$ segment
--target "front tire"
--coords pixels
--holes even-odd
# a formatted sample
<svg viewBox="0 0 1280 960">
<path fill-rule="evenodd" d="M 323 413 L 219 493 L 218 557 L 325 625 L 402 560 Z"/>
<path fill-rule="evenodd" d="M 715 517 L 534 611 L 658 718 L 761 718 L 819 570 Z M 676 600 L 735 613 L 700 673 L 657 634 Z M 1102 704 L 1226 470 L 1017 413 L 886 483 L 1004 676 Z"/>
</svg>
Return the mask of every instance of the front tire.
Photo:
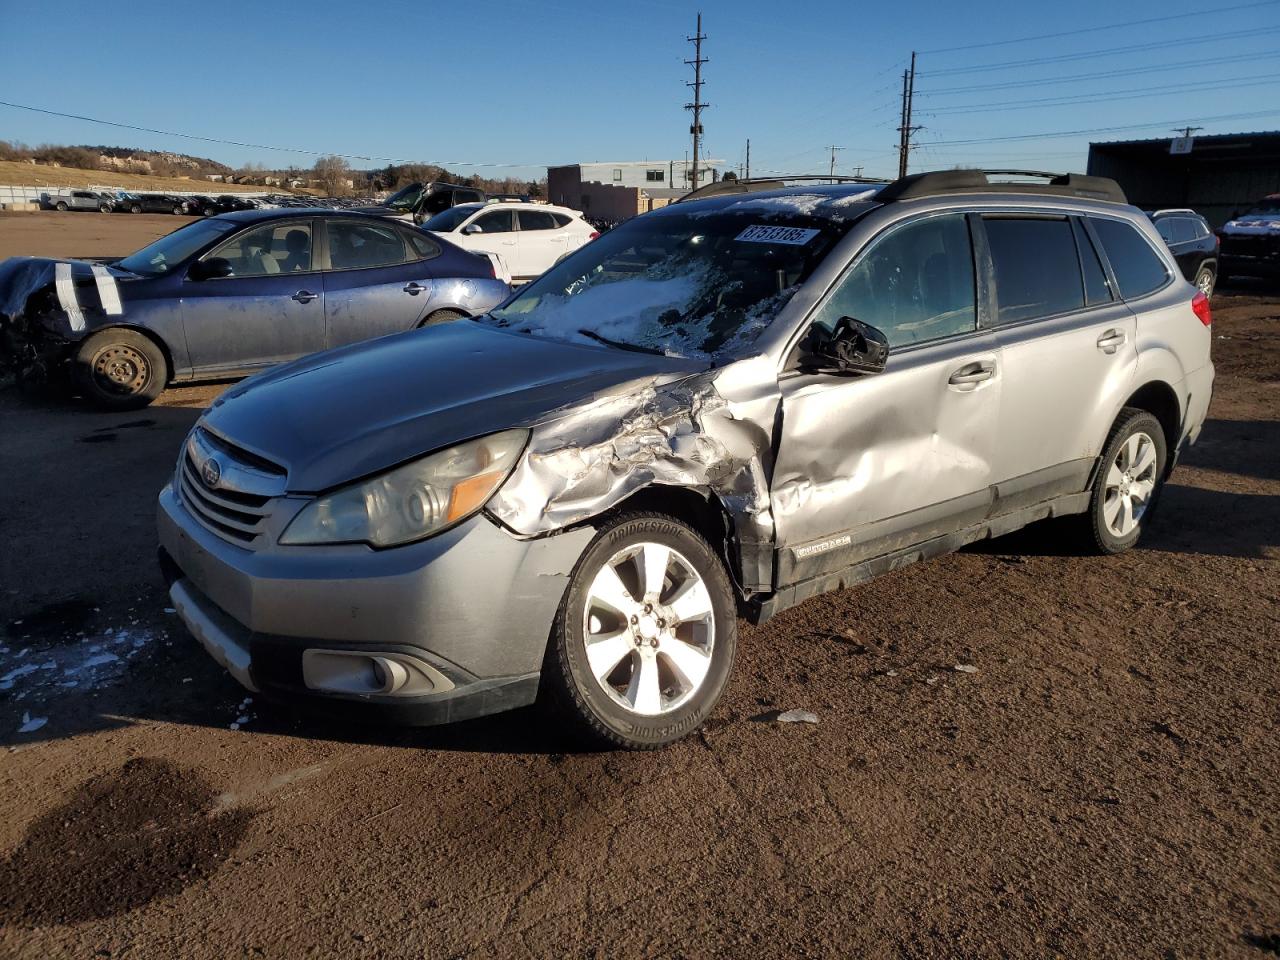
<svg viewBox="0 0 1280 960">
<path fill-rule="evenodd" d="M 632 513 L 617 518 L 602 528 L 577 564 L 553 627 L 543 671 L 543 688 L 576 730 L 597 743 L 631 749 L 653 749 L 672 742 L 697 729 L 712 711 L 727 682 L 736 650 L 737 625 L 735 597 L 725 566 L 706 540 L 686 524 L 659 514 Z"/>
<path fill-rule="evenodd" d="M 154 342 L 142 334 L 126 329 L 110 329 L 91 335 L 81 344 L 73 363 L 74 379 L 82 394 L 98 406 L 109 410 L 129 410 L 147 406 L 162 392 L 168 378 L 168 367 L 163 353 Z"/>
<path fill-rule="evenodd" d="M 112 207 L 105 203 L 98 205 L 99 212 L 105 214 L 112 212 Z"/>
<path fill-rule="evenodd" d="M 55 209 L 60 212 L 66 212 L 68 209 L 68 204 L 65 202 L 59 202 L 55 205 Z"/>
<path fill-rule="evenodd" d="M 1163 484 L 1167 455 L 1167 446 L 1163 428 L 1158 419 L 1149 412 L 1134 408 L 1125 408 L 1113 428 L 1105 446 L 1093 487 L 1089 508 L 1085 518 L 1093 547 L 1101 554 L 1117 554 L 1129 549 L 1137 543 L 1146 527 Z"/>
<path fill-rule="evenodd" d="M 175 215 L 180 215 L 184 213 L 184 208 L 179 205 L 175 205 L 172 209 L 172 213 Z"/>
</svg>

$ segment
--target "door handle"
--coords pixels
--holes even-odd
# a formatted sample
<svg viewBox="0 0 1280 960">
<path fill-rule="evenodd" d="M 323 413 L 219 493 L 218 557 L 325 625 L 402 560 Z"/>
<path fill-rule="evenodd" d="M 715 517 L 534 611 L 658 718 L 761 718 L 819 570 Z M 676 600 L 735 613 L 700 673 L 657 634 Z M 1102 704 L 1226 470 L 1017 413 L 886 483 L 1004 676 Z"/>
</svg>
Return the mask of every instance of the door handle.
<svg viewBox="0 0 1280 960">
<path fill-rule="evenodd" d="M 402 288 L 404 292 L 414 296 L 426 291 L 429 288 L 414 281 L 411 281 Z"/>
<path fill-rule="evenodd" d="M 1114 354 L 1127 340 L 1127 336 L 1124 332 L 1111 329 L 1103 333 L 1097 340 L 1097 347 L 1103 352 L 1107 354 Z"/>
<path fill-rule="evenodd" d="M 304 304 L 318 298 L 319 295 L 306 290 L 301 290 L 293 295 L 291 299 Z"/>
<path fill-rule="evenodd" d="M 951 374 L 947 383 L 955 386 L 970 387 L 975 386 L 979 383 L 992 379 L 995 375 L 996 365 L 994 361 L 977 361 L 966 364 Z"/>
</svg>

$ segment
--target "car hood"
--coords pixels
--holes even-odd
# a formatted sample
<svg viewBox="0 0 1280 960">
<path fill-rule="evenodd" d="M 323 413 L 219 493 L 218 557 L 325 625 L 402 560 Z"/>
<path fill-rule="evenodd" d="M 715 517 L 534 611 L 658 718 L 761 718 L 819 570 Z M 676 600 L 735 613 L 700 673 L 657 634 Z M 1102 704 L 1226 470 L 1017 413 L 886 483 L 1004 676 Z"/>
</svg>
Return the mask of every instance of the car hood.
<svg viewBox="0 0 1280 960">
<path fill-rule="evenodd" d="M 226 440 L 286 468 L 290 492 L 315 492 L 368 476 L 408 460 L 470 438 L 513 427 L 529 427 L 563 409 L 601 394 L 617 392 L 638 380 L 671 381 L 707 369 L 704 362 L 583 345 L 507 332 L 476 322 L 460 321 L 373 340 L 316 355 L 261 373 L 222 394 L 200 423 Z"/>
<path fill-rule="evenodd" d="M 1254 214 L 1247 214 L 1229 221 L 1220 229 L 1220 233 L 1273 233 L 1280 232 L 1280 213 L 1258 213 Z"/>
</svg>

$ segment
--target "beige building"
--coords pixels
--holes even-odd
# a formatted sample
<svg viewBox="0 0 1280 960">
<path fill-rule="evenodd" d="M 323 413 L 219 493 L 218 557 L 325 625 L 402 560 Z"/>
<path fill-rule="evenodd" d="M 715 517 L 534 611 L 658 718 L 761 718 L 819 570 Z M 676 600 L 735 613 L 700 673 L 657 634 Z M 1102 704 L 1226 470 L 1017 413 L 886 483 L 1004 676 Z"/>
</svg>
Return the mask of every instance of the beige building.
<svg viewBox="0 0 1280 960">
<path fill-rule="evenodd" d="M 551 203 L 580 210 L 589 217 L 617 221 L 663 206 L 693 189 L 691 164 L 684 161 L 627 161 L 575 164 L 548 168 L 548 194 Z M 718 180 L 722 161 L 710 159 L 699 163 L 698 176 L 699 186 Z"/>
</svg>

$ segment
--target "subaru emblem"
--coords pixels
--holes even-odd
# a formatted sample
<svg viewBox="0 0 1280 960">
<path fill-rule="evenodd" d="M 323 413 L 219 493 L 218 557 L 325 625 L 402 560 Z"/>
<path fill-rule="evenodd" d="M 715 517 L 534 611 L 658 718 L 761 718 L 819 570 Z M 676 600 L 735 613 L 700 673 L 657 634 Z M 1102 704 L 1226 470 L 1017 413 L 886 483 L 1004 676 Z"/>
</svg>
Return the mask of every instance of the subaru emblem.
<svg viewBox="0 0 1280 960">
<path fill-rule="evenodd" d="M 210 457 L 204 463 L 202 467 L 202 479 L 205 485 L 210 488 L 216 487 L 220 479 L 221 473 L 220 463 L 214 458 Z"/>
</svg>

